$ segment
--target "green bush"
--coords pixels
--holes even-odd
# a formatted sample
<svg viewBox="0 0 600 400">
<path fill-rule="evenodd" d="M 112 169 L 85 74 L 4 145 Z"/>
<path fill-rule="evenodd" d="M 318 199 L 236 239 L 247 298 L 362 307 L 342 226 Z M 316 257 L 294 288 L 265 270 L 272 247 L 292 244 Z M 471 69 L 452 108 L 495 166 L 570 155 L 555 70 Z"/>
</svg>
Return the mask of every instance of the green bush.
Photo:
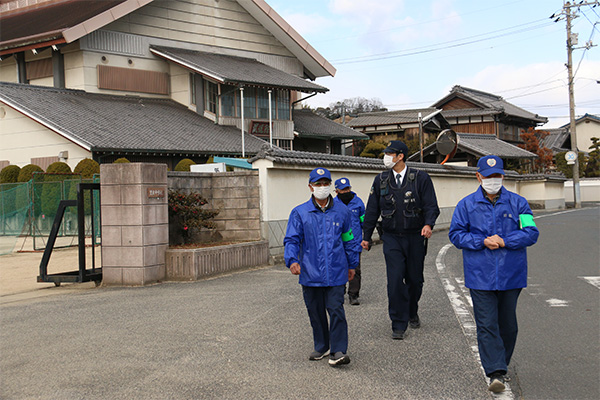
<svg viewBox="0 0 600 400">
<path fill-rule="evenodd" d="M 130 162 L 127 158 L 123 157 L 121 158 L 119 158 L 112 163 L 130 163 Z"/>
<path fill-rule="evenodd" d="M 591 137 L 592 145 L 588 148 L 590 149 L 589 156 L 587 164 L 585 171 L 585 177 L 600 177 L 600 139 L 596 137 Z"/>
<path fill-rule="evenodd" d="M 386 146 L 385 144 L 378 142 L 372 142 L 368 144 L 367 144 L 364 149 L 361 153 L 360 155 L 361 157 L 376 158 L 381 158 L 383 153 L 382 153 Z"/>
<path fill-rule="evenodd" d="M 180 236 L 184 243 L 189 243 L 194 240 L 195 236 L 202 228 L 211 229 L 215 229 L 216 225 L 212 219 L 219 214 L 219 210 L 201 208 L 207 204 L 207 200 L 198 193 L 194 192 L 187 193 L 177 190 L 170 190 L 168 196 L 169 217 L 170 231 L 175 235 L 169 239 L 174 244 L 180 240 L 176 237 Z"/>
<path fill-rule="evenodd" d="M 27 182 L 32 179 L 34 172 L 44 172 L 42 168 L 36 165 L 32 164 L 27 164 L 29 165 L 24 166 L 19 173 L 18 178 L 18 182 Z"/>
<path fill-rule="evenodd" d="M 95 161 L 89 158 L 85 158 L 78 163 L 73 172 L 76 173 L 81 174 L 82 179 L 92 179 L 94 174 L 99 174 L 100 170 L 99 164 Z"/>
<path fill-rule="evenodd" d="M 16 183 L 18 179 L 19 174 L 21 170 L 21 168 L 15 165 L 9 165 L 5 167 L 0 171 L 0 183 Z"/>
<path fill-rule="evenodd" d="M 177 171 L 190 171 L 190 166 L 196 164 L 193 160 L 189 159 L 185 158 L 187 159 L 182 159 L 176 166 L 174 170 Z"/>
<path fill-rule="evenodd" d="M 72 171 L 69 165 L 63 162 L 58 161 L 49 165 L 46 171 L 46 173 L 59 174 L 70 174 L 73 172 Z M 59 179 L 50 179 L 53 181 Z M 62 178 L 59 180 L 63 180 Z"/>
</svg>

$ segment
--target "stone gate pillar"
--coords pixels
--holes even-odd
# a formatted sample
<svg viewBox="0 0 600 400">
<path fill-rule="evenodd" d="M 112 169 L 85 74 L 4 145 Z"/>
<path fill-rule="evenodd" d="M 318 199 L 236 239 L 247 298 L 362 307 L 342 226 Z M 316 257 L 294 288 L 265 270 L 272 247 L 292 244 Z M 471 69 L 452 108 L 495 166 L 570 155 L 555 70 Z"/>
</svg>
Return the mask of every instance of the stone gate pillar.
<svg viewBox="0 0 600 400">
<path fill-rule="evenodd" d="M 165 278 L 165 255 L 168 245 L 168 205 L 167 168 L 165 164 L 138 163 L 122 163 L 100 165 L 101 195 L 102 260 L 103 284 L 133 286 L 149 284 Z"/>
</svg>

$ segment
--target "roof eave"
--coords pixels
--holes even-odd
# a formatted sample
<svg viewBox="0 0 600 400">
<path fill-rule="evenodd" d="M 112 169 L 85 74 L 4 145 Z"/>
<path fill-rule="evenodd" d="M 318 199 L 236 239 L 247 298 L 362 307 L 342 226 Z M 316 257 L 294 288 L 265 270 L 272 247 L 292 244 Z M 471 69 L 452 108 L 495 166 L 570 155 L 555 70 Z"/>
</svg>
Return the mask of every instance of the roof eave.
<svg viewBox="0 0 600 400">
<path fill-rule="evenodd" d="M 263 0 L 254 0 L 242 1 L 238 0 L 238 3 L 245 9 L 291 52 L 300 60 L 307 70 L 311 72 L 316 77 L 331 76 L 335 76 L 336 69 L 293 28 L 273 9 Z"/>
</svg>

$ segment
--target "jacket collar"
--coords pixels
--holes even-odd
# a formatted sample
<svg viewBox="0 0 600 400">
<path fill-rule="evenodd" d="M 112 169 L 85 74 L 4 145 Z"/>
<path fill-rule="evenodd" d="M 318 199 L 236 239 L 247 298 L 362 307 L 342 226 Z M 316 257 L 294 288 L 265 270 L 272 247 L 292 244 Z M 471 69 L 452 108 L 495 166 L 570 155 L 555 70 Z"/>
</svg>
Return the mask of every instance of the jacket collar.
<svg viewBox="0 0 600 400">
<path fill-rule="evenodd" d="M 311 194 L 311 201 L 314 207 L 315 208 L 310 211 L 317 211 L 324 212 L 332 208 L 334 204 L 334 200 L 332 196 L 330 194 L 328 197 L 328 202 L 325 208 L 326 209 L 322 209 L 320 205 L 316 202 L 315 198 Z"/>
<path fill-rule="evenodd" d="M 477 201 L 479 202 L 483 202 L 491 204 L 494 204 L 503 203 L 505 198 L 506 198 L 506 190 L 504 186 L 501 188 L 498 196 L 495 203 L 492 203 L 490 199 L 487 196 L 480 184 L 480 186 L 476 192 L 477 194 Z"/>
</svg>

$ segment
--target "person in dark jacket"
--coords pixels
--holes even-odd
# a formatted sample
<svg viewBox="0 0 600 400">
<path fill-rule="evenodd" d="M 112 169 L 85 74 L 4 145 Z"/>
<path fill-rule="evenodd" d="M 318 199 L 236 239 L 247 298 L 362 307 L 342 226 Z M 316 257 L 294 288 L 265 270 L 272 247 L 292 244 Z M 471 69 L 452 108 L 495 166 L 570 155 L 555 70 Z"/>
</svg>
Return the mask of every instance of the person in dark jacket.
<svg viewBox="0 0 600 400">
<path fill-rule="evenodd" d="M 329 355 L 329 365 L 334 366 L 347 364 L 351 361 L 347 354 L 348 342 L 348 327 L 343 306 L 345 286 L 348 280 L 352 280 L 359 261 L 358 245 L 354 239 L 350 212 L 346 206 L 335 201 L 331 195 L 331 174 L 326 168 L 315 168 L 309 175 L 309 186 L 312 196 L 308 201 L 294 208 L 290 215 L 284 240 L 284 256 L 286 265 L 294 275 L 299 275 L 299 282 L 302 286 L 303 295 L 313 332 L 314 350 L 309 356 L 309 360 L 320 360 Z"/>
<path fill-rule="evenodd" d="M 427 173 L 407 167 L 405 160 L 408 154 L 408 147 L 402 141 L 391 141 L 389 146 L 384 150 L 384 164 L 388 170 L 376 175 L 367 204 L 363 226 L 363 240 L 361 244 L 364 249 L 370 250 L 372 237 L 377 221 L 381 217 L 383 248 L 386 264 L 388 301 L 388 310 L 392 325 L 392 338 L 396 340 L 404 339 L 407 326 L 419 329 L 421 322 L 418 313 L 418 303 L 421 296 L 424 280 L 423 270 L 427 239 L 431 237 L 433 228 L 439 213 L 435 191 L 431 179 Z"/>
<path fill-rule="evenodd" d="M 527 200 L 503 187 L 503 161 L 494 155 L 481 158 L 478 162 L 478 171 L 476 175 L 481 187 L 475 192 L 462 199 L 455 208 L 448 237 L 458 249 L 462 249 L 465 285 L 470 290 L 477 329 L 477 335 L 480 359 L 485 372 L 490 379 L 488 390 L 496 393 L 505 390 L 505 375 L 516 343 L 517 331 L 516 305 L 521 289 L 527 286 L 527 260 L 526 247 L 536 244 L 539 234 Z"/>
<path fill-rule="evenodd" d="M 352 219 L 352 229 L 354 238 L 358 245 L 359 254 L 362 250 L 360 244 L 362 240 L 362 225 L 364 218 L 365 207 L 363 202 L 357 194 L 351 190 L 350 180 L 344 177 L 336 180 L 335 185 L 336 196 L 334 200 L 342 203 L 347 206 L 351 213 Z M 360 261 L 355 270 L 355 275 L 353 279 L 348 282 L 348 296 L 350 305 L 360 305 L 359 299 L 361 284 L 361 271 Z"/>
</svg>

